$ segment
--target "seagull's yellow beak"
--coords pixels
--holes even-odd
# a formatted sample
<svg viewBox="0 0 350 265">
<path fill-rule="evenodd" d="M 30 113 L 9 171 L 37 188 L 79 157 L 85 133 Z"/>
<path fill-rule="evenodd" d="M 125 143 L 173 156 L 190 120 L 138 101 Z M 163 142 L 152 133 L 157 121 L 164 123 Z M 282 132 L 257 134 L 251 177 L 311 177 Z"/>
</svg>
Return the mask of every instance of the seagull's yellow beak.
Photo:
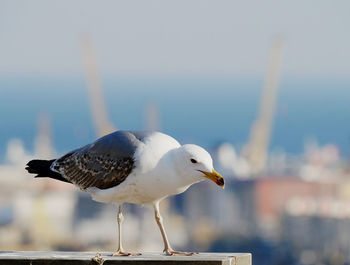
<svg viewBox="0 0 350 265">
<path fill-rule="evenodd" d="M 197 171 L 199 171 L 205 175 L 205 177 L 216 183 L 217 185 L 223 188 L 224 188 L 225 185 L 223 177 L 217 172 L 213 169 L 212 172 L 208 172 L 200 170 Z"/>
</svg>

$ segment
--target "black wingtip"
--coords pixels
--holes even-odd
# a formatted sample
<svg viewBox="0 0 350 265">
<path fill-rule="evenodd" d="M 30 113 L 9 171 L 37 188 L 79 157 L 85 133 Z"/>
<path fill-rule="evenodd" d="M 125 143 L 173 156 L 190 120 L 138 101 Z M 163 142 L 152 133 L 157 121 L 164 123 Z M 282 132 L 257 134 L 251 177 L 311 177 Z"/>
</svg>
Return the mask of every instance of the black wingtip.
<svg viewBox="0 0 350 265">
<path fill-rule="evenodd" d="M 46 173 L 50 171 L 50 169 L 51 163 L 54 161 L 43 160 L 39 160 L 35 159 L 30 161 L 26 164 L 25 170 L 26 169 L 29 173 L 35 174 Z"/>
<path fill-rule="evenodd" d="M 29 172 L 27 173 L 36 174 L 38 173 L 38 171 L 28 166 L 24 168 Z"/>
<path fill-rule="evenodd" d="M 56 160 L 54 159 L 52 160 L 32 160 L 27 163 L 27 167 L 24 168 L 30 173 L 33 174 L 38 174 L 33 178 L 44 178 L 46 177 L 54 179 L 65 182 L 72 183 L 61 176 L 63 175 L 53 171 L 51 171 L 51 164 Z"/>
</svg>

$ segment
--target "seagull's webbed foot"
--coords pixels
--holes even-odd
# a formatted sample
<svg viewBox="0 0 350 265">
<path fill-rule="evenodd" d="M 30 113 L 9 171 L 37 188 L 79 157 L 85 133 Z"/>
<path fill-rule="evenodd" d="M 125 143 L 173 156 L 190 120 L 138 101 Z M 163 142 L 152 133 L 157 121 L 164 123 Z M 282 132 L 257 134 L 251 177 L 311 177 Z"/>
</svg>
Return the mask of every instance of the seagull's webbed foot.
<svg viewBox="0 0 350 265">
<path fill-rule="evenodd" d="M 116 250 L 118 251 L 112 254 L 113 257 L 128 256 L 139 256 L 142 254 L 140 253 L 133 253 L 127 252 L 123 250 Z"/>
<path fill-rule="evenodd" d="M 131 256 L 131 253 L 130 253 L 123 251 L 118 250 L 118 251 L 112 254 L 113 257 L 124 256 Z"/>
<path fill-rule="evenodd" d="M 195 252 L 190 252 L 174 251 L 173 249 L 169 248 L 170 249 L 164 249 L 164 251 L 163 252 L 168 256 L 180 255 L 185 256 L 193 256 L 199 254 Z"/>
</svg>

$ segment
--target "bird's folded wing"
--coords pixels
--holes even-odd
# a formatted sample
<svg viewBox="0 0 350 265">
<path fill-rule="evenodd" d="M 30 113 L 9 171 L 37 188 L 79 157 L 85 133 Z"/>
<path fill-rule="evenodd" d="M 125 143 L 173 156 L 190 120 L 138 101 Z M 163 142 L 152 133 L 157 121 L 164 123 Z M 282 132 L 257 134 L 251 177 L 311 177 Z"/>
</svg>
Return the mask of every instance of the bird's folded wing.
<svg viewBox="0 0 350 265">
<path fill-rule="evenodd" d="M 118 185 L 124 181 L 131 172 L 134 166 L 134 160 L 133 156 L 138 146 L 143 143 L 131 132 L 115 132 L 99 139 L 95 142 L 73 151 L 56 160 L 52 165 L 51 169 L 61 174 L 66 179 L 75 184 L 79 187 L 84 190 L 90 187 L 96 187 L 102 189 L 110 188 Z"/>
</svg>

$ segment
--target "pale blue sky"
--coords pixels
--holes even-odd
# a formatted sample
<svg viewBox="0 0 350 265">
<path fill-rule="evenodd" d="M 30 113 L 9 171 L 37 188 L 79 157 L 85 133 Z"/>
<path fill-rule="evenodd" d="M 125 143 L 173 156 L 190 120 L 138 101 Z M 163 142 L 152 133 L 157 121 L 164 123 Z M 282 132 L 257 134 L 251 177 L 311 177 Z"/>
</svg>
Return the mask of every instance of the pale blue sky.
<svg viewBox="0 0 350 265">
<path fill-rule="evenodd" d="M 103 74 L 208 74 L 245 74 L 262 75 L 265 71 L 269 45 L 272 37 L 280 33 L 286 40 L 286 47 L 282 73 L 286 75 L 350 75 L 350 1 L 297 0 L 289 1 L 267 0 L 243 1 L 215 0 L 147 0 L 137 1 L 133 0 L 89 1 L 85 0 L 63 1 L 32 0 L 26 1 L 0 0 L 0 74 L 13 73 L 81 74 L 83 70 L 81 60 L 79 34 L 84 31 L 90 34 L 94 43 L 100 70 Z"/>
</svg>

